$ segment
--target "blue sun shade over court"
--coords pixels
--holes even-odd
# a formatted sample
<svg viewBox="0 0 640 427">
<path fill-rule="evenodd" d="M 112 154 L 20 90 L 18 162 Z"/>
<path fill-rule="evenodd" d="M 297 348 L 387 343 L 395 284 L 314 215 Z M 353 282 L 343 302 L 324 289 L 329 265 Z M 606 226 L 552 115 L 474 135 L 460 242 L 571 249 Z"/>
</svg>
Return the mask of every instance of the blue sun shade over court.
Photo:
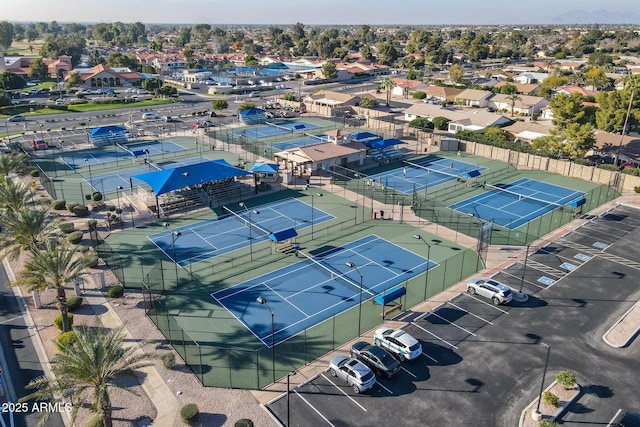
<svg viewBox="0 0 640 427">
<path fill-rule="evenodd" d="M 511 183 L 492 186 L 487 186 L 487 192 L 478 195 L 449 206 L 452 209 L 468 215 L 472 215 L 484 220 L 512 229 L 522 226 L 531 220 L 583 197 L 584 193 L 567 188 L 531 179 L 525 178 Z M 565 209 L 571 209 L 568 205 Z"/>
<path fill-rule="evenodd" d="M 259 297 L 265 298 L 275 315 L 275 344 L 283 341 L 339 313 L 359 304 L 360 277 L 357 271 L 346 264 L 353 263 L 362 274 L 363 293 L 362 300 L 366 301 L 438 265 L 424 258 L 375 235 L 371 235 L 361 239 L 332 249 L 315 256 L 315 263 L 302 256 L 299 262 L 212 294 L 213 298 L 226 308 L 266 345 L 271 347 L 271 320 L 269 312 L 255 300 Z"/>
</svg>

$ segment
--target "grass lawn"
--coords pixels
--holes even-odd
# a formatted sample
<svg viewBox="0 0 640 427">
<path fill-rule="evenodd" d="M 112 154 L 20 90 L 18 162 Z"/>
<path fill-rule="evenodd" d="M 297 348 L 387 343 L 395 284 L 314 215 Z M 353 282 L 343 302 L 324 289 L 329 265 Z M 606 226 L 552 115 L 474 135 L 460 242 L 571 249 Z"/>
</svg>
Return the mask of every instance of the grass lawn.
<svg viewBox="0 0 640 427">
<path fill-rule="evenodd" d="M 69 113 L 79 113 L 110 110 L 119 109 L 130 107 L 145 107 L 169 104 L 173 102 L 172 100 L 168 99 L 159 99 L 146 100 L 133 103 L 103 104 L 87 104 L 69 105 L 67 110 L 63 110 L 44 108 L 37 110 L 32 113 L 23 113 L 29 115 L 30 117 L 34 116 Z M 13 114 L 0 114 L 0 118 L 9 117 Z"/>
</svg>

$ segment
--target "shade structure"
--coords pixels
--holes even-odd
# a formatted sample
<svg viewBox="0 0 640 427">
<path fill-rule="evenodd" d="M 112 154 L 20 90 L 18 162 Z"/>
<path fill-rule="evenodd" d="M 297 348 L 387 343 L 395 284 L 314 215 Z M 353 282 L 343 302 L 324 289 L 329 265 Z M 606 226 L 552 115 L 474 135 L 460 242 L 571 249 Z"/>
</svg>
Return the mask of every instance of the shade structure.
<svg viewBox="0 0 640 427">
<path fill-rule="evenodd" d="M 155 196 L 190 186 L 242 176 L 251 175 L 252 173 L 236 167 L 221 159 L 196 164 L 136 175 L 131 177 L 147 183 L 152 187 Z"/>
</svg>

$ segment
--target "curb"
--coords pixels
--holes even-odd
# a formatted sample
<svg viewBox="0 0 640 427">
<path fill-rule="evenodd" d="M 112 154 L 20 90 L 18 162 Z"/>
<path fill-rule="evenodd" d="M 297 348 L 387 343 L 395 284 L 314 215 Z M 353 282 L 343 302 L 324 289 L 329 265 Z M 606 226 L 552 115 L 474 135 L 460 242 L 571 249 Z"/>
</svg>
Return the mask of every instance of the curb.
<svg viewBox="0 0 640 427">
<path fill-rule="evenodd" d="M 637 336 L 640 331 L 640 325 L 636 328 L 635 332 L 630 335 L 623 344 L 619 345 L 613 344 L 607 339 L 607 335 L 617 327 L 627 316 L 630 313 L 640 304 L 640 301 L 638 301 L 623 314 L 603 335 L 602 338 L 609 346 L 616 348 L 621 348 L 625 347 Z"/>
<path fill-rule="evenodd" d="M 578 392 L 572 399 L 564 403 L 558 410 L 551 418 L 554 421 L 564 413 L 569 406 L 576 401 L 577 401 L 581 394 L 581 388 L 579 384 L 576 385 Z M 538 398 L 536 398 L 528 405 L 524 409 L 521 413 L 518 426 L 522 427 L 526 415 L 533 406 L 538 402 Z M 558 382 L 554 380 L 544 391 L 550 390 Z"/>
</svg>

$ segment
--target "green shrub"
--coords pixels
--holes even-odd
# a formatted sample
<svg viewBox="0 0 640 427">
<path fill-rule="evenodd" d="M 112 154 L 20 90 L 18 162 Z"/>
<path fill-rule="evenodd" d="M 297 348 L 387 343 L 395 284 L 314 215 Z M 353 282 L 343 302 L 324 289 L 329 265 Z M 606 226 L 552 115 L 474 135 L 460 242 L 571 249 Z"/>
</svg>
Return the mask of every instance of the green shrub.
<svg viewBox="0 0 640 427">
<path fill-rule="evenodd" d="M 426 94 L 426 93 L 419 91 L 417 91 L 412 94 L 413 99 L 425 99 L 427 95 Z"/>
<path fill-rule="evenodd" d="M 548 418 L 544 418 L 546 419 L 542 419 L 539 424 L 539 427 L 560 427 L 560 424 Z"/>
<path fill-rule="evenodd" d="M 32 169 L 29 174 L 30 174 L 30 176 L 34 178 L 39 177 L 39 173 L 38 169 Z"/>
<path fill-rule="evenodd" d="M 62 316 L 61 314 L 55 317 L 53 322 L 55 327 L 59 330 L 62 330 Z M 73 315 L 72 313 L 68 313 L 67 316 L 71 325 L 73 325 Z"/>
<path fill-rule="evenodd" d="M 102 193 L 95 191 L 92 195 L 94 201 L 100 201 L 104 198 L 103 197 Z"/>
<path fill-rule="evenodd" d="M 59 227 L 60 231 L 65 234 L 69 234 L 75 231 L 75 227 L 74 223 L 70 222 L 64 222 L 59 225 Z"/>
<path fill-rule="evenodd" d="M 116 210 L 116 206 L 110 205 L 108 206 L 107 207 L 107 211 L 112 212 L 114 212 Z"/>
<path fill-rule="evenodd" d="M 66 201 L 64 200 L 54 200 L 51 205 L 52 209 L 57 210 L 64 210 L 66 207 Z"/>
<path fill-rule="evenodd" d="M 75 331 L 67 331 L 69 332 L 64 332 L 59 335 L 56 339 L 56 345 L 59 351 L 64 351 L 64 347 L 69 347 L 78 340 Z"/>
<path fill-rule="evenodd" d="M 122 214 L 122 210 L 121 208 L 117 208 L 116 207 L 115 212 L 117 215 L 121 215 Z"/>
<path fill-rule="evenodd" d="M 81 305 L 84 299 L 80 296 L 73 295 L 67 298 L 67 303 L 68 309 L 71 313 L 72 312 L 78 309 Z"/>
<path fill-rule="evenodd" d="M 93 219 L 87 221 L 87 226 L 89 231 L 95 231 L 97 228 L 97 220 Z"/>
<path fill-rule="evenodd" d="M 234 423 L 234 427 L 253 427 L 254 425 L 253 421 L 245 418 L 246 419 L 241 419 L 239 420 Z"/>
<path fill-rule="evenodd" d="M 622 173 L 634 176 L 640 176 L 640 168 L 627 168 L 629 167 L 622 169 Z"/>
<path fill-rule="evenodd" d="M 543 394 L 543 401 L 548 405 L 553 406 L 557 406 L 559 402 L 559 398 L 553 393 L 549 391 L 545 391 Z"/>
<path fill-rule="evenodd" d="M 634 188 L 634 192 L 639 193 L 640 193 L 640 186 L 635 186 Z"/>
<path fill-rule="evenodd" d="M 620 168 L 616 165 L 612 164 L 601 164 L 596 167 L 599 169 L 614 171 L 618 171 L 619 169 Z"/>
<path fill-rule="evenodd" d="M 174 366 L 175 368 L 176 361 L 175 354 L 172 352 L 166 352 L 168 353 L 163 353 L 160 357 L 163 363 L 163 366 L 168 369 L 173 369 Z"/>
<path fill-rule="evenodd" d="M 102 418 L 100 414 L 96 414 L 98 415 L 95 415 L 87 422 L 86 427 L 104 427 L 104 424 Z"/>
<path fill-rule="evenodd" d="M 188 403 L 181 408 L 180 413 L 181 418 L 184 423 L 191 425 L 197 418 L 199 414 L 199 410 L 197 405 L 193 403 Z"/>
<path fill-rule="evenodd" d="M 87 267 L 90 268 L 94 268 L 98 267 L 99 263 L 99 259 L 97 255 L 89 255 L 87 258 Z"/>
<path fill-rule="evenodd" d="M 574 388 L 577 382 L 574 374 L 568 371 L 565 370 L 561 370 L 556 376 L 556 381 L 560 384 L 566 389 L 569 389 Z"/>
<path fill-rule="evenodd" d="M 442 116 L 438 116 L 436 117 L 435 117 L 431 120 L 435 128 L 439 130 L 446 130 L 448 127 L 448 123 L 451 121 L 447 118 Z"/>
<path fill-rule="evenodd" d="M 411 127 L 425 129 L 433 129 L 434 125 L 429 119 L 420 117 L 412 120 L 409 122 L 409 126 Z"/>
<path fill-rule="evenodd" d="M 79 244 L 82 240 L 83 236 L 83 232 L 81 231 L 75 231 L 67 235 L 67 241 L 72 244 Z"/>
<path fill-rule="evenodd" d="M 70 212 L 73 212 L 73 210 L 75 207 L 79 205 L 79 203 L 75 202 L 70 202 L 66 203 L 66 210 Z"/>
<path fill-rule="evenodd" d="M 89 210 L 87 206 L 83 205 L 79 205 L 75 207 L 74 206 L 73 213 L 78 217 L 87 217 L 89 214 Z"/>
<path fill-rule="evenodd" d="M 108 289 L 107 294 L 110 298 L 120 298 L 122 297 L 124 292 L 124 288 L 119 285 L 115 285 L 117 286 L 113 286 Z"/>
<path fill-rule="evenodd" d="M 87 194 L 84 196 L 85 200 L 90 201 L 92 200 L 92 196 L 91 194 Z"/>
</svg>

